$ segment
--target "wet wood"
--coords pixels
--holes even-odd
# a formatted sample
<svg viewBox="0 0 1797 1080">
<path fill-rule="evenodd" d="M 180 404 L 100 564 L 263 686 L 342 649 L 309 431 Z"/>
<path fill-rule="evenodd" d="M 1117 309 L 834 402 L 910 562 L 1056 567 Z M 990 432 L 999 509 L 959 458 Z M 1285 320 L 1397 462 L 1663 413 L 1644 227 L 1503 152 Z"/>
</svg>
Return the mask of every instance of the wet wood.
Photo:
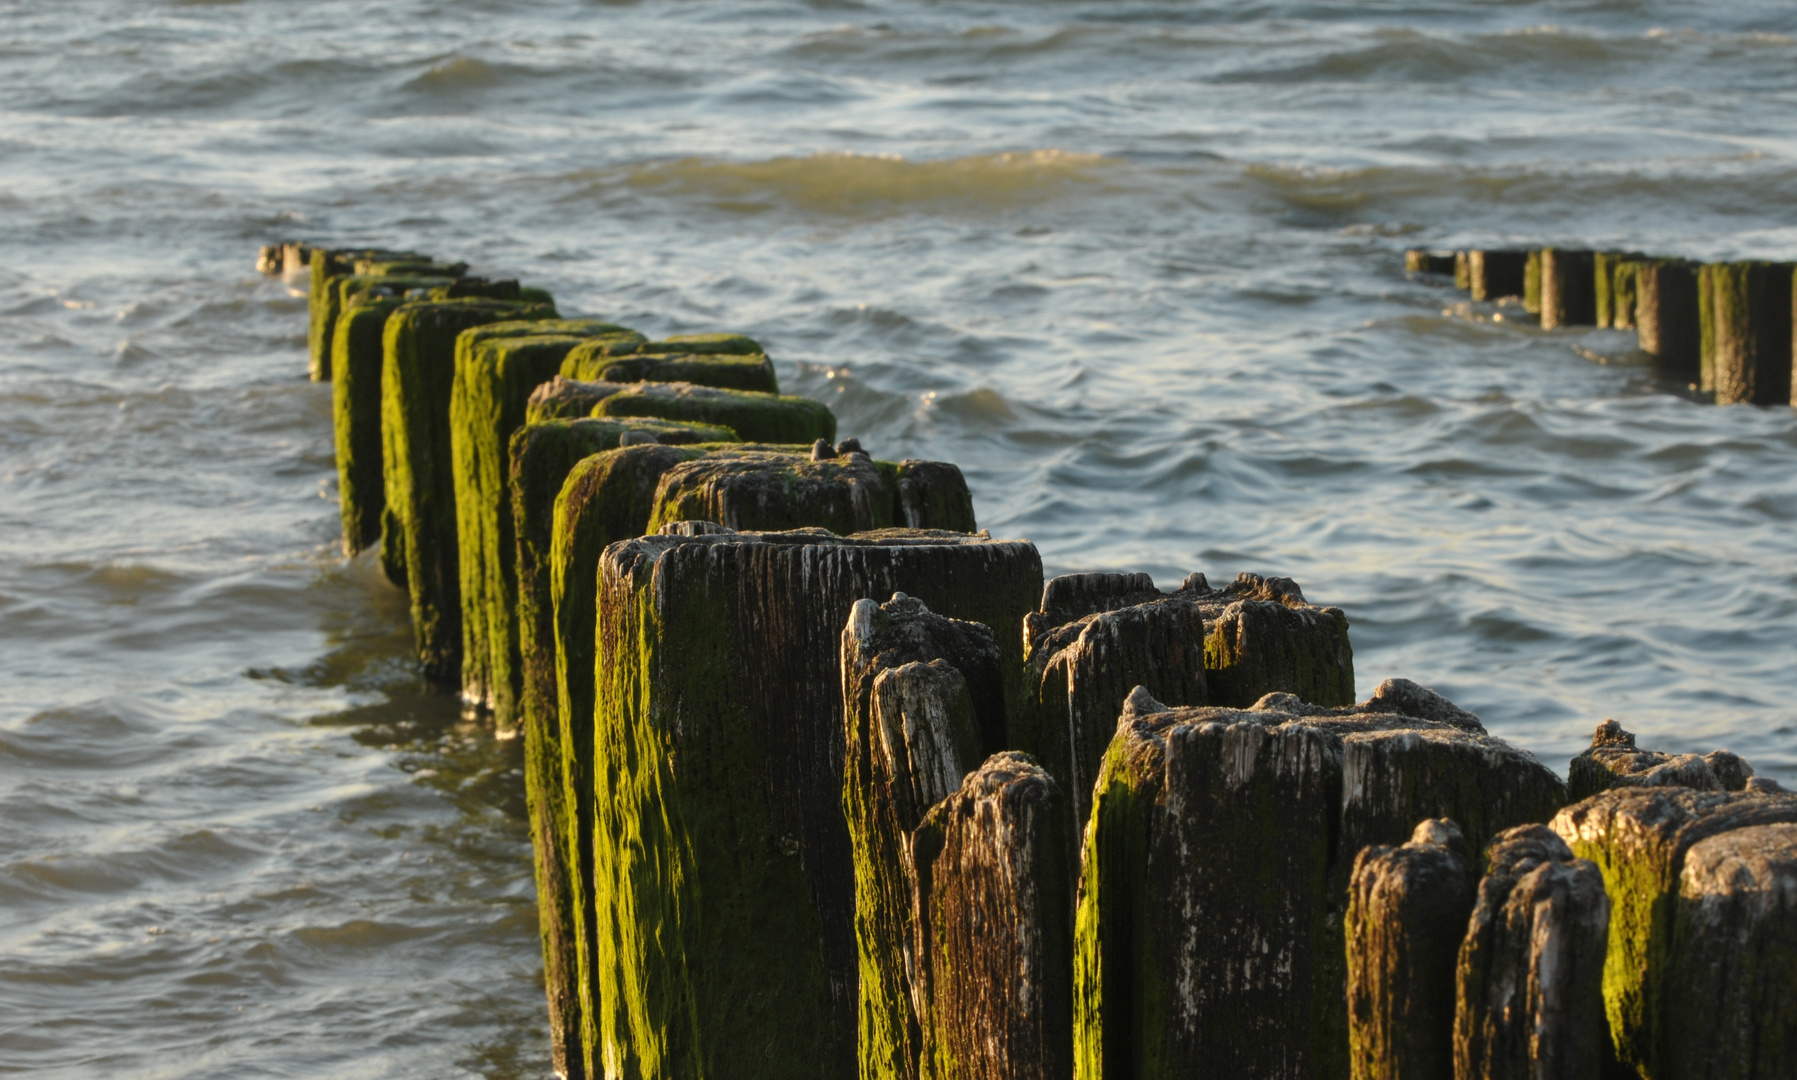
<svg viewBox="0 0 1797 1080">
<path fill-rule="evenodd" d="M 1540 253 L 1541 326 L 1546 329 L 1574 326 L 1591 326 L 1596 324 L 1596 307 L 1594 253 L 1588 250 L 1544 248 Z"/>
<path fill-rule="evenodd" d="M 1625 730 L 1612 718 L 1601 723 L 1594 733 L 1592 745 L 1569 762 L 1569 796 L 1576 801 L 1618 786 L 1680 786 L 1709 791 L 1744 790 L 1754 771 L 1745 760 L 1726 750 L 1712 751 L 1705 755 L 1665 753 L 1638 749 L 1635 735 Z"/>
<path fill-rule="evenodd" d="M 1643 261 L 1637 268 L 1635 317 L 1639 347 L 1654 358 L 1661 374 L 1694 384 L 1700 379 L 1702 340 L 1696 269 L 1684 260 L 1659 259 Z"/>
<path fill-rule="evenodd" d="M 1710 364 L 1716 404 L 1789 404 L 1791 400 L 1792 364 L 1792 263 L 1734 262 L 1705 267 L 1710 307 L 1708 324 Z"/>
<path fill-rule="evenodd" d="M 1523 296 L 1525 289 L 1525 275 L 1528 253 L 1524 251 L 1498 250 L 1473 250 L 1467 253 L 1468 285 L 1472 299 L 1476 301 L 1494 301 L 1505 298 Z"/>
</svg>

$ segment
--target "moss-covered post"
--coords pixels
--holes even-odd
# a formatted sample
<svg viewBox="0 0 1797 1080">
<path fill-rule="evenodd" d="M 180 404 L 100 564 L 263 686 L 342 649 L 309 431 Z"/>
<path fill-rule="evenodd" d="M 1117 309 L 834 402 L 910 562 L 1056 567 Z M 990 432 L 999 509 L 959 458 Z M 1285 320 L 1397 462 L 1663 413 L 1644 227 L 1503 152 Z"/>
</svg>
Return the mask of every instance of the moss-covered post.
<svg viewBox="0 0 1797 1080">
<path fill-rule="evenodd" d="M 383 361 L 383 333 L 386 319 L 405 299 L 371 292 L 353 298 L 336 320 L 335 338 L 331 351 L 333 422 L 344 551 L 351 556 L 379 542 L 385 505 L 381 426 L 381 373 Z M 404 586 L 403 572 L 395 583 Z"/>
<path fill-rule="evenodd" d="M 1691 383 L 1699 383 L 1702 373 L 1702 335 L 1697 272 L 1693 265 L 1683 260 L 1655 259 L 1640 262 L 1635 272 L 1636 292 L 1635 316 L 1639 348 L 1655 358 L 1657 368 L 1665 375 Z"/>
<path fill-rule="evenodd" d="M 1609 1042 L 1601 989 L 1610 907 L 1598 867 L 1575 856 L 1550 828 L 1531 824 L 1503 831 L 1490 845 L 1472 916 L 1459 921 L 1464 933 L 1454 975 L 1453 1075 L 1464 1080 L 1586 1080 L 1600 1076 Z"/>
<path fill-rule="evenodd" d="M 384 276 L 389 272 L 410 276 L 459 277 L 466 269 L 465 264 L 439 264 L 415 253 L 371 249 L 357 250 L 313 248 L 310 252 L 308 315 L 309 374 L 314 381 L 331 380 L 332 348 L 335 337 L 335 322 L 340 310 L 341 294 L 338 286 L 343 277 L 354 275 Z"/>
<path fill-rule="evenodd" d="M 917 599 L 897 593 L 883 605 L 868 598 L 855 602 L 840 641 L 845 748 L 841 807 L 849 829 L 855 876 L 854 924 L 858 958 L 857 1059 L 862 1080 L 906 1080 L 918 1076 L 919 1033 L 910 973 L 915 969 L 910 864 L 912 834 L 930 807 L 955 793 L 965 775 L 978 767 L 986 748 L 1003 742 L 1006 681 L 996 640 L 988 627 L 934 615 Z"/>
<path fill-rule="evenodd" d="M 1525 258 L 1523 304 L 1525 312 L 1538 315 L 1541 311 L 1541 275 L 1542 259 L 1540 250 L 1530 250 Z"/>
<path fill-rule="evenodd" d="M 1455 251 L 1454 256 L 1454 285 L 1456 289 L 1468 290 L 1471 286 L 1471 276 L 1470 253 L 1466 251 Z"/>
<path fill-rule="evenodd" d="M 1104 573 L 1060 576 L 1045 584 L 1041 606 L 1025 621 L 1026 713 L 1014 719 L 1007 744 L 1031 753 L 1068 794 L 1068 836 L 1077 838 L 1089 816 L 1092 786 L 1125 699 L 1136 686 L 1143 686 L 1158 699 L 1190 706 L 1209 704 L 1204 666 L 1206 625 L 1201 608 L 1188 597 L 1160 593 L 1147 574 Z"/>
<path fill-rule="evenodd" d="M 1707 791 L 1744 790 L 1754 771 L 1749 763 L 1727 750 L 1714 750 L 1705 755 L 1689 754 L 1678 755 L 1637 749 L 1635 736 L 1614 720 L 1604 720 L 1595 731 L 1591 747 L 1572 759 L 1569 768 L 1570 799 L 1577 801 L 1614 787 L 1678 786 Z"/>
<path fill-rule="evenodd" d="M 510 436 L 524 423 L 527 401 L 539 384 L 555 377 L 564 355 L 583 340 L 611 335 L 633 336 L 629 330 L 597 320 L 537 320 L 494 323 L 465 330 L 458 338 L 449 417 L 457 536 L 462 636 L 461 680 L 463 700 L 490 708 L 501 730 L 515 723 L 521 676 L 517 616 L 516 536 L 508 484 Z"/>
<path fill-rule="evenodd" d="M 1793 276 L 1791 263 L 1753 262 L 1718 263 L 1704 268 L 1710 285 L 1710 362 L 1716 403 L 1787 404 L 1791 401 L 1792 307 Z"/>
<path fill-rule="evenodd" d="M 1432 252 L 1426 249 L 1407 249 L 1405 253 L 1405 270 L 1407 274 L 1426 274 L 1452 276 L 1455 271 L 1455 255 L 1451 253 L 1442 253 Z"/>
<path fill-rule="evenodd" d="M 623 384 L 574 380 L 558 374 L 535 389 L 528 400 L 526 408 L 526 422 L 533 423 L 561 419 L 575 419 L 588 417 L 601 399 L 623 389 Z"/>
<path fill-rule="evenodd" d="M 706 387 L 685 383 L 636 383 L 599 401 L 592 415 L 613 417 L 638 416 L 720 425 L 731 428 L 747 441 L 780 444 L 808 445 L 819 439 L 833 441 L 836 429 L 836 418 L 824 404 L 807 398 Z"/>
<path fill-rule="evenodd" d="M 1666 1077 L 1729 1080 L 1797 1075 L 1797 995 L 1792 985 L 1797 968 L 1797 824 L 1785 823 L 1739 829 L 1695 843 L 1687 853 L 1679 880 L 1668 999 L 1677 1003 L 1668 1016 Z"/>
<path fill-rule="evenodd" d="M 702 386 L 778 394 L 779 388 L 773 365 L 757 342 L 740 334 L 683 335 L 657 342 L 639 341 L 632 346 L 596 343 L 571 352 L 561 372 L 564 377 L 584 381 L 636 382 L 682 382 Z"/>
<path fill-rule="evenodd" d="M 1618 290 L 1619 274 L 1623 266 L 1643 257 L 1640 253 L 1628 252 L 1602 251 L 1592 253 L 1595 325 L 1600 328 L 1628 329 L 1632 327 L 1632 286 L 1626 312 Z"/>
<path fill-rule="evenodd" d="M 1043 1080 L 1072 1080 L 1071 840 L 1060 789 L 1050 775 L 1026 755 L 1010 751 L 994 755 L 963 780 L 958 791 L 931 809 L 912 839 L 910 854 L 915 882 L 916 994 L 922 1039 L 920 1075 L 928 1080 L 1024 1077 Z"/>
<path fill-rule="evenodd" d="M 1595 293 L 1595 274 L 1592 251 L 1558 248 L 1545 248 L 1540 252 L 1541 325 L 1544 329 L 1594 325 L 1596 320 Z"/>
<path fill-rule="evenodd" d="M 1474 884 L 1462 834 L 1450 820 L 1433 818 L 1420 823 L 1402 846 L 1372 845 L 1354 857 L 1346 912 L 1347 1002 L 1350 1042 L 1350 1076 L 1355 1080 L 1395 1080 L 1453 1076 L 1454 976 L 1456 960 L 1474 900 Z"/>
<path fill-rule="evenodd" d="M 1401 680 L 1387 680 L 1364 703 L 1333 709 L 1307 705 L 1289 694 L 1271 694 L 1251 709 L 1166 709 L 1144 692 L 1131 694 L 1101 770 L 1085 844 L 1076 928 L 1076 1069 L 1080 1078 L 1167 1078 L 1197 1075 L 1309 1078 L 1342 1076 L 1349 1071 L 1343 909 L 1353 857 L 1365 846 L 1405 841 L 1419 819 L 1451 818 L 1476 851 L 1498 830 L 1546 817 L 1564 801 L 1564 784 L 1533 757 L 1483 733 L 1476 719 L 1430 691 Z"/>
<path fill-rule="evenodd" d="M 1637 311 L 1639 300 L 1639 276 L 1642 266 L 1651 260 L 1639 254 L 1631 254 L 1617 259 L 1611 275 L 1610 326 L 1615 329 L 1638 329 Z"/>
<path fill-rule="evenodd" d="M 1286 692 L 1314 705 L 1345 706 L 1354 700 L 1353 660 L 1346 615 L 1338 607 L 1315 607 L 1306 601 L 1297 583 L 1288 578 L 1243 573 L 1222 589 L 1211 589 L 1201 573 L 1190 576 L 1176 594 L 1194 600 L 1204 611 L 1207 625 L 1206 656 L 1207 680 L 1210 704 L 1247 707 L 1269 692 Z"/>
<path fill-rule="evenodd" d="M 1509 297 L 1521 297 L 1524 291 L 1526 266 L 1528 253 L 1523 251 L 1497 250 L 1473 250 L 1468 253 L 1468 285 L 1472 299 L 1476 301 L 1494 301 Z"/>
<path fill-rule="evenodd" d="M 452 300 L 408 302 L 389 315 L 383 331 L 382 410 L 383 463 L 386 509 L 382 539 L 384 548 L 402 551 L 417 648 L 427 679 L 453 684 L 460 680 L 461 642 L 458 556 L 450 420 L 456 337 L 464 330 L 489 323 L 556 316 L 553 307 L 473 298 Z"/>
<path fill-rule="evenodd" d="M 856 981 L 851 845 L 840 805 L 844 743 L 838 637 L 856 600 L 901 591 L 918 597 L 933 611 L 991 626 L 1008 663 L 1018 665 L 1021 622 L 1040 588 L 1040 561 L 1032 544 L 952 534 L 890 530 L 860 538 L 837 538 L 821 531 L 645 537 L 612 545 L 599 558 L 592 759 L 606 779 L 592 788 L 592 912 L 602 916 L 587 926 L 592 1027 L 586 1042 L 590 1069 L 611 1075 L 668 1077 L 845 1077 L 855 1073 Z"/>
<path fill-rule="evenodd" d="M 1690 1004 L 1672 994 L 1668 983 L 1677 910 L 1676 898 L 1688 851 L 1700 841 L 1738 829 L 1797 822 L 1797 795 L 1780 792 L 1705 792 L 1674 786 L 1613 788 L 1566 808 L 1555 817 L 1551 826 L 1577 856 L 1593 861 L 1602 873 L 1611 908 L 1603 982 L 1606 1013 L 1616 1056 L 1622 1064 L 1648 1077 L 1670 1077 L 1669 1023 L 1672 1013 Z"/>
</svg>

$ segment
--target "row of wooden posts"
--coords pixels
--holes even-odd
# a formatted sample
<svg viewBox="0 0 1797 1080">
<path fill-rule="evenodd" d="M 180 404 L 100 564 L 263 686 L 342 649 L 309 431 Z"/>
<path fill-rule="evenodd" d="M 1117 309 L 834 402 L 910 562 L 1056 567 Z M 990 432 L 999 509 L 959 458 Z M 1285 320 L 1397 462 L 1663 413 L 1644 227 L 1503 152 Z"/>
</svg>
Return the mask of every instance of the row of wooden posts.
<svg viewBox="0 0 1797 1080">
<path fill-rule="evenodd" d="M 332 378 L 347 549 L 379 545 L 390 574 L 409 591 L 423 669 L 522 731 L 555 1070 L 565 1078 L 798 1078 L 1589 1077 L 1602 1068 L 1659 1078 L 1789 1076 L 1797 1065 L 1797 802 L 1728 752 L 1678 756 L 1639 751 L 1621 728 L 1605 726 L 1566 782 L 1437 693 L 1394 679 L 1356 703 L 1347 616 L 1309 603 L 1292 580 L 1246 574 L 1218 589 L 1197 573 L 1169 592 L 1139 573 L 1044 576 L 1034 545 L 977 533 L 970 493 L 953 464 L 872 459 L 819 403 L 781 396 L 760 345 L 736 334 L 653 341 L 601 320 L 560 318 L 548 296 L 410 253 L 267 250 L 266 264 L 310 270 L 314 375 Z"/>
<path fill-rule="evenodd" d="M 1405 252 L 1408 273 L 1449 277 L 1475 301 L 1516 302 L 1545 329 L 1588 326 L 1636 331 L 1639 349 L 1654 359 L 1662 374 L 1712 396 L 1715 403 L 1790 404 L 1793 400 L 1794 263 L 1758 260 L 1710 263 L 1641 253 L 1546 247 L 1539 249 L 1481 249 L 1447 252 L 1413 249 Z"/>
</svg>

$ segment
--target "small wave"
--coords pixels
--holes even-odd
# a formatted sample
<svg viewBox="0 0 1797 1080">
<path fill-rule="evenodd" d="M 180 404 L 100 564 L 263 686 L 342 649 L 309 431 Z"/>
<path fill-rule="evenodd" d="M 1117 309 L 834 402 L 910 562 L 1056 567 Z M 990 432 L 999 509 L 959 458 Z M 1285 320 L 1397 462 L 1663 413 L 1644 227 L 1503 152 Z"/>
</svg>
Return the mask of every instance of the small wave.
<svg viewBox="0 0 1797 1080">
<path fill-rule="evenodd" d="M 502 82 L 507 70 L 472 57 L 454 56 L 436 64 L 404 84 L 405 88 L 427 92 L 450 93 L 491 86 Z"/>
<path fill-rule="evenodd" d="M 968 156 L 930 161 L 914 161 L 898 156 L 832 152 L 741 162 L 694 157 L 642 166 L 627 176 L 630 185 L 710 198 L 720 208 L 747 211 L 765 210 L 778 206 L 834 215 L 870 216 L 911 207 L 984 212 L 1051 199 L 1083 185 L 1094 185 L 1124 162 L 1101 155 L 1049 149 Z"/>
</svg>

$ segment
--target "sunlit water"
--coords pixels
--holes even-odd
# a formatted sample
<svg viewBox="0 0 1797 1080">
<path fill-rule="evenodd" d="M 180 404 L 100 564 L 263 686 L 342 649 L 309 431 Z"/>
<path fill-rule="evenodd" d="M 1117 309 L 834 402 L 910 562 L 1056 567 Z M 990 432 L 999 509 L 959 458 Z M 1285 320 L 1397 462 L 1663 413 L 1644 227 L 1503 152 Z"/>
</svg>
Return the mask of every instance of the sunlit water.
<svg viewBox="0 0 1797 1080">
<path fill-rule="evenodd" d="M 0 5 L 0 1054 L 0 1069 L 86 1077 L 533 1077 L 548 1071 L 518 753 L 413 679 L 403 602 L 370 564 L 339 558 L 327 388 L 304 380 L 302 299 L 250 271 L 255 245 L 283 236 L 416 247 L 552 288 L 565 312 L 609 316 L 651 333 L 743 329 L 769 345 L 788 389 L 824 398 L 874 452 L 959 461 L 993 533 L 1035 539 L 1051 568 L 1284 573 L 1351 614 L 1361 692 L 1396 673 L 1436 686 L 1560 768 L 1605 715 L 1669 749 L 1732 747 L 1774 776 L 1795 774 L 1792 523 L 1797 516 L 1797 420 L 1788 408 L 1708 407 L 1655 380 L 1622 333 L 1532 331 L 1400 273 L 1405 245 L 1554 240 L 1712 256 L 1796 253 L 1797 8 L 1785 3 L 652 3 L 14 3 Z"/>
</svg>

